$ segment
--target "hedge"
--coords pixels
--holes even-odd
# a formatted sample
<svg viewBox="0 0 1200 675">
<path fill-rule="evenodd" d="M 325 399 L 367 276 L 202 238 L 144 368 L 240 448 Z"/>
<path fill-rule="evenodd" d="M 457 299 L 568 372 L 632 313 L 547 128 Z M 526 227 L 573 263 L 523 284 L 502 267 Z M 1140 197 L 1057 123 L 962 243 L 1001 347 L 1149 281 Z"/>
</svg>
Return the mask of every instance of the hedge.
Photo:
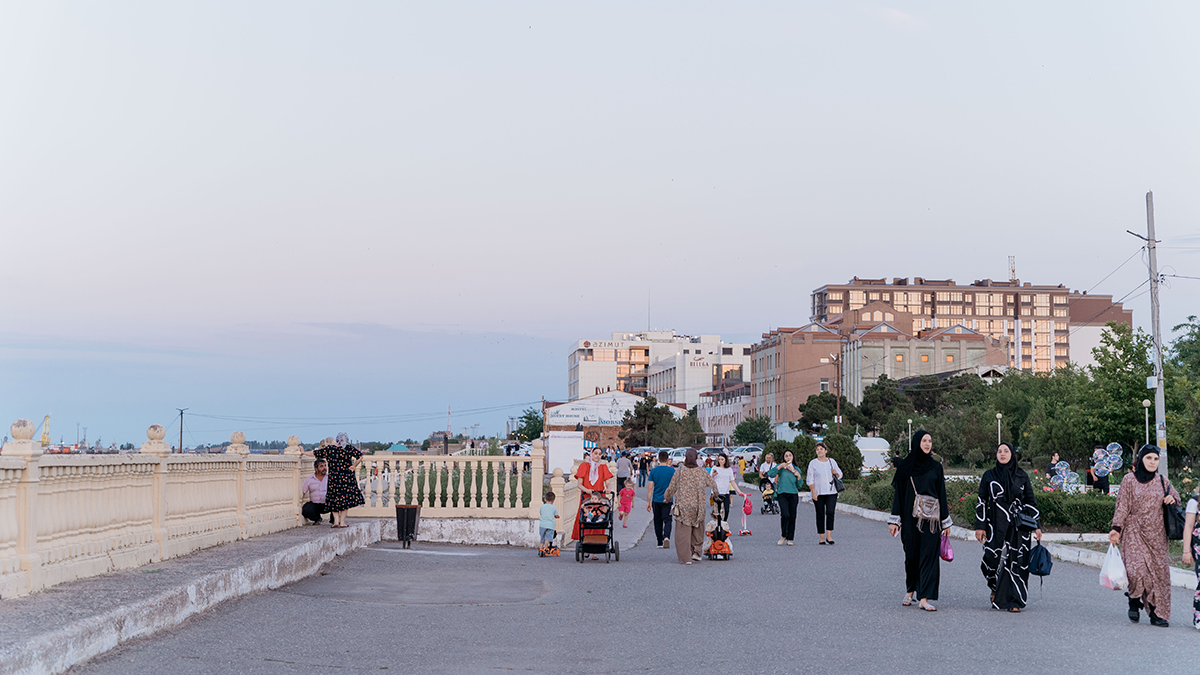
<svg viewBox="0 0 1200 675">
<path fill-rule="evenodd" d="M 824 440 L 829 456 L 835 461 L 842 470 L 844 480 L 856 480 L 860 477 L 863 464 L 863 458 L 861 452 L 849 436 L 838 434 L 829 434 Z"/>
<path fill-rule="evenodd" d="M 888 482 L 879 482 L 869 485 L 867 492 L 870 502 L 874 508 L 886 512 L 890 512 L 893 504 L 894 494 L 894 489 L 889 480 Z"/>
</svg>

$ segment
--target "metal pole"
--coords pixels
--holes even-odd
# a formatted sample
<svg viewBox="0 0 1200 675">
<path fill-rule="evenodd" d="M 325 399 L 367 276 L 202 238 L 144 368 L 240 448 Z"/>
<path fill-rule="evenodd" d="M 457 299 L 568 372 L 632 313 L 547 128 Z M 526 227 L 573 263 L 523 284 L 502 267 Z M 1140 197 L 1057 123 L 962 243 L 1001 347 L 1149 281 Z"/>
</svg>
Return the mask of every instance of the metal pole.
<svg viewBox="0 0 1200 675">
<path fill-rule="evenodd" d="M 1152 333 L 1155 356 L 1154 373 L 1156 384 L 1154 402 L 1156 421 L 1156 436 L 1161 458 L 1159 473 L 1164 476 L 1168 475 L 1167 447 L 1165 413 L 1165 400 L 1162 351 L 1159 312 L 1160 308 L 1159 297 L 1159 276 L 1157 264 L 1155 230 L 1152 191 L 1146 194 L 1147 216 L 1147 243 L 1149 255 L 1150 289 Z"/>
<path fill-rule="evenodd" d="M 1149 423 L 1148 418 L 1149 412 L 1149 408 L 1151 404 L 1149 400 L 1143 400 L 1144 413 L 1145 421 L 1145 439 L 1144 444 L 1149 446 Z"/>
<path fill-rule="evenodd" d="M 997 446 L 1001 445 L 1001 427 L 1002 413 L 997 413 L 996 417 L 997 419 Z"/>
<path fill-rule="evenodd" d="M 180 414 L 180 431 L 179 452 L 182 453 L 183 449 L 183 426 L 184 412 L 187 408 L 177 409 Z"/>
</svg>

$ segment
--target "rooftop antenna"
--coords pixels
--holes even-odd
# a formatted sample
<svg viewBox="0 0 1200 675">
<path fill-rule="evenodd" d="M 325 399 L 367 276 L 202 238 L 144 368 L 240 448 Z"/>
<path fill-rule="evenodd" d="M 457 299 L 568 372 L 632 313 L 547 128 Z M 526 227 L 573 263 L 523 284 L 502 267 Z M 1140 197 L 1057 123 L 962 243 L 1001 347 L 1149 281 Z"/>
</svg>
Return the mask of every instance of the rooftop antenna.
<svg viewBox="0 0 1200 675">
<path fill-rule="evenodd" d="M 1017 281 L 1016 267 L 1015 260 L 1015 256 L 1008 256 L 1009 280 L 1011 282 Z"/>
</svg>

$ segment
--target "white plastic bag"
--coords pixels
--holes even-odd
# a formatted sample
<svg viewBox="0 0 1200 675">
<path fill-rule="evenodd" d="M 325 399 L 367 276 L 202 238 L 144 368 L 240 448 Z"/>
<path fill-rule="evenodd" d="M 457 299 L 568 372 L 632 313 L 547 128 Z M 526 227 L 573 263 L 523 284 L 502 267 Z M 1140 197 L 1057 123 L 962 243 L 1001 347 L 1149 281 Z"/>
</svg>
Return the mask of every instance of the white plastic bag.
<svg viewBox="0 0 1200 675">
<path fill-rule="evenodd" d="M 1099 576 L 1100 583 L 1103 587 L 1113 590 L 1120 591 L 1128 589 L 1128 581 L 1124 564 L 1118 546 L 1110 544 Z"/>
</svg>

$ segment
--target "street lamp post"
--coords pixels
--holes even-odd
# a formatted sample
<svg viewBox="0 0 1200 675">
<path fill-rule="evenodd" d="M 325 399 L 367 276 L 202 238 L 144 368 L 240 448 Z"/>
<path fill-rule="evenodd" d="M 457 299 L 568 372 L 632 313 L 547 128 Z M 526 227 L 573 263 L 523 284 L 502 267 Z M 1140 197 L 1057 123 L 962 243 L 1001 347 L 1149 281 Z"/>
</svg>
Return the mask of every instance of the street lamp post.
<svg viewBox="0 0 1200 675">
<path fill-rule="evenodd" d="M 1001 425 L 1002 413 L 997 412 L 996 416 L 997 422 L 997 447 L 1001 442 Z"/>
<path fill-rule="evenodd" d="M 911 418 L 907 420 L 908 426 L 909 447 L 911 448 L 912 428 L 912 420 Z"/>
<path fill-rule="evenodd" d="M 1149 431 L 1148 420 L 1149 408 L 1151 405 L 1151 400 L 1145 399 L 1141 402 L 1144 408 L 1145 418 L 1145 440 L 1144 444 L 1149 446 Z"/>
</svg>

